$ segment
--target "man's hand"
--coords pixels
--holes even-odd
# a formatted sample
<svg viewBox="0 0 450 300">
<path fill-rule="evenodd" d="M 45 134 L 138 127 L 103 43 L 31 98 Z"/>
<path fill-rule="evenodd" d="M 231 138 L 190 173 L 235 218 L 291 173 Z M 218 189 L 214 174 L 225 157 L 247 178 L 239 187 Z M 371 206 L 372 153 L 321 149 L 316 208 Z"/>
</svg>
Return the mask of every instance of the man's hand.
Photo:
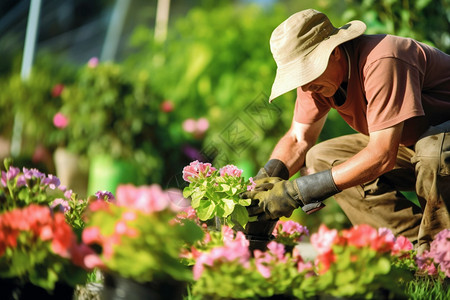
<svg viewBox="0 0 450 300">
<path fill-rule="evenodd" d="M 265 165 L 264 167 L 260 169 L 256 176 L 252 179 L 256 180 L 265 178 L 270 177 L 279 177 L 285 180 L 289 179 L 289 171 L 286 166 L 283 162 L 277 159 L 270 159 Z"/>
<path fill-rule="evenodd" d="M 331 174 L 331 170 L 327 170 L 310 175 L 300 177 L 292 181 L 271 177 L 258 180 L 254 191 L 247 192 L 242 194 L 242 198 L 250 198 L 258 202 L 247 207 L 250 216 L 258 216 L 258 220 L 276 219 L 282 216 L 289 217 L 296 208 L 301 207 L 308 214 L 312 213 L 324 207 L 322 201 L 339 192 L 334 182 Z"/>
<path fill-rule="evenodd" d="M 294 198 L 297 192 L 292 181 L 285 180 L 275 177 L 270 177 L 255 181 L 257 187 L 253 191 L 245 193 L 244 197 L 250 198 L 253 200 L 252 205 L 247 208 L 249 216 L 258 216 L 258 220 L 275 219 L 283 216 L 287 217 L 291 216 L 293 210 L 300 206 Z"/>
</svg>

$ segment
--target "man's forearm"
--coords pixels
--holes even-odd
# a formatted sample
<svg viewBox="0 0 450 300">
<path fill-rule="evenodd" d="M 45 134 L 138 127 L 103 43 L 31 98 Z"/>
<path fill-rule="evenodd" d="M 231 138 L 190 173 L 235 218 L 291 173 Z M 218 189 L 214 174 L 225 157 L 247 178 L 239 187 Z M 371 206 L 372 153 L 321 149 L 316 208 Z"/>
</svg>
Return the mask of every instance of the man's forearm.
<svg viewBox="0 0 450 300">
<path fill-rule="evenodd" d="M 289 132 L 281 138 L 275 147 L 271 155 L 270 159 L 279 159 L 285 164 L 289 171 L 289 175 L 291 176 L 300 170 L 300 169 L 304 164 L 305 160 L 305 156 L 308 149 L 306 142 L 302 141 L 297 141 Z"/>
</svg>

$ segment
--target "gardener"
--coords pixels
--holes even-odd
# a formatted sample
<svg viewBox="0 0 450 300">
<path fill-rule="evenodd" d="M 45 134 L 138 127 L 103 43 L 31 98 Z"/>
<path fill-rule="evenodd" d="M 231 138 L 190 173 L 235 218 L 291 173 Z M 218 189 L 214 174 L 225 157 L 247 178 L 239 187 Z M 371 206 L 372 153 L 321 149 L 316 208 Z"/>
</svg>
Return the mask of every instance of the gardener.
<svg viewBox="0 0 450 300">
<path fill-rule="evenodd" d="M 310 9 L 293 14 L 273 31 L 270 42 L 271 49 L 278 68 L 269 101 L 296 88 L 297 96 L 291 127 L 275 147 L 269 161 L 256 177 L 256 189 L 242 196 L 254 200 L 248 214 L 258 216 L 258 220 L 276 219 L 283 216 L 289 217 L 295 208 L 301 207 L 308 215 L 324 207 L 322 201 L 333 195 L 353 225 L 366 223 L 377 228 L 388 227 L 397 235 L 404 235 L 412 241 L 420 252 L 427 248 L 436 233 L 450 226 L 450 218 L 447 209 L 450 205 L 450 56 L 436 49 L 411 39 L 387 35 L 362 35 L 367 27 L 360 21 L 353 21 L 336 29 L 323 13 Z M 345 121 L 359 133 L 335 138 L 315 145 L 331 108 L 336 109 Z M 398 191 L 415 190 L 421 207 L 416 206 Z M 301 169 L 307 170 L 306 175 L 291 181 L 287 179 Z"/>
</svg>

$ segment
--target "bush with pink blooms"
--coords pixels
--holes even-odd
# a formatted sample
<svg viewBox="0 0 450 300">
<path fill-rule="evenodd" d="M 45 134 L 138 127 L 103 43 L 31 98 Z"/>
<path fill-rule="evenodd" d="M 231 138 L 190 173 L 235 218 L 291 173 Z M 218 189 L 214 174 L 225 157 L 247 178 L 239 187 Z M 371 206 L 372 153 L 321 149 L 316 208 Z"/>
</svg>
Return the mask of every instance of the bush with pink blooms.
<svg viewBox="0 0 450 300">
<path fill-rule="evenodd" d="M 412 272 L 407 268 L 403 268 L 393 262 L 412 249 L 412 244 L 403 237 L 395 237 L 389 229 L 375 229 L 367 225 L 361 225 L 340 231 L 329 229 L 323 224 L 316 233 L 312 234 L 311 241 L 318 253 L 316 260 L 317 271 L 319 275 L 313 286 L 317 294 L 325 294 L 337 297 L 353 297 L 370 299 L 380 297 L 404 297 L 404 292 L 399 283 L 412 279 Z M 304 290 L 296 290 L 297 293 L 304 293 Z"/>
<path fill-rule="evenodd" d="M 197 224 L 189 219 L 174 219 L 180 207 L 176 205 L 181 198 L 181 192 L 162 190 L 159 185 L 137 186 L 127 184 L 118 186 L 114 199 L 110 201 L 94 201 L 89 205 L 86 216 L 87 220 L 87 226 L 83 231 L 82 238 L 83 242 L 96 249 L 102 249 L 98 254 L 97 267 L 111 273 L 140 282 L 148 282 L 154 280 L 174 279 L 181 281 L 187 281 L 192 279 L 192 272 L 182 261 L 180 257 L 181 250 L 188 245 L 203 237 L 203 232 Z"/>
<path fill-rule="evenodd" d="M 214 232 L 206 236 L 200 247 L 197 245 L 191 249 L 191 254 L 195 261 L 193 270 L 195 282 L 191 286 L 193 296 L 202 299 L 259 299 L 263 297 L 282 296 L 288 296 L 292 294 L 291 289 L 295 284 L 303 281 L 305 277 L 312 276 L 314 272 L 312 263 L 305 263 L 298 252 L 286 253 L 284 245 L 274 241 L 269 243 L 266 253 L 256 249 L 253 254 L 248 250 L 249 243 L 242 232 L 234 233 L 232 229 L 227 226 L 222 226 L 222 232 Z"/>
<path fill-rule="evenodd" d="M 243 192 L 253 188 L 254 184 L 251 178 L 247 180 L 241 176 L 243 171 L 232 165 L 226 165 L 218 170 L 209 163 L 203 163 L 198 161 L 194 161 L 183 169 L 183 179 L 189 183 L 188 187 L 184 188 L 183 192 L 183 196 L 191 200 L 191 205 L 195 210 L 200 220 L 204 221 L 212 219 L 216 217 L 222 220 L 223 224 L 232 227 L 236 226 L 244 228 L 249 220 L 249 218 L 246 206 L 250 205 L 252 199 L 242 199 L 238 196 Z"/>
<path fill-rule="evenodd" d="M 276 242 L 283 244 L 286 246 L 292 247 L 296 246 L 300 242 L 301 242 L 305 235 L 308 236 L 310 231 L 304 226 L 294 221 L 290 220 L 279 220 L 277 223 L 275 228 L 272 234 L 273 234 Z"/>
<path fill-rule="evenodd" d="M 450 277 L 450 229 L 445 229 L 438 233 L 433 240 L 430 245 L 430 250 L 425 251 L 423 254 L 416 257 L 416 261 L 419 269 L 424 273 L 431 276 L 437 276 L 441 278 Z"/>
</svg>

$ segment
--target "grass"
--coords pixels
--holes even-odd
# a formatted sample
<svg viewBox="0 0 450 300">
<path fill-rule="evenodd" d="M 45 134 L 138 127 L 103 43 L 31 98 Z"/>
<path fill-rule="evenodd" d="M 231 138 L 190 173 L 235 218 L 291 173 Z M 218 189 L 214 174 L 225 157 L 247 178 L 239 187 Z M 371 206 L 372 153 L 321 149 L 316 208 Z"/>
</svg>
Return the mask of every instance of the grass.
<svg viewBox="0 0 450 300">
<path fill-rule="evenodd" d="M 443 280 L 426 277 L 416 277 L 415 279 L 405 284 L 405 291 L 408 297 L 408 299 L 415 300 L 431 299 L 436 300 L 445 300 L 450 299 L 450 277 Z"/>
</svg>

